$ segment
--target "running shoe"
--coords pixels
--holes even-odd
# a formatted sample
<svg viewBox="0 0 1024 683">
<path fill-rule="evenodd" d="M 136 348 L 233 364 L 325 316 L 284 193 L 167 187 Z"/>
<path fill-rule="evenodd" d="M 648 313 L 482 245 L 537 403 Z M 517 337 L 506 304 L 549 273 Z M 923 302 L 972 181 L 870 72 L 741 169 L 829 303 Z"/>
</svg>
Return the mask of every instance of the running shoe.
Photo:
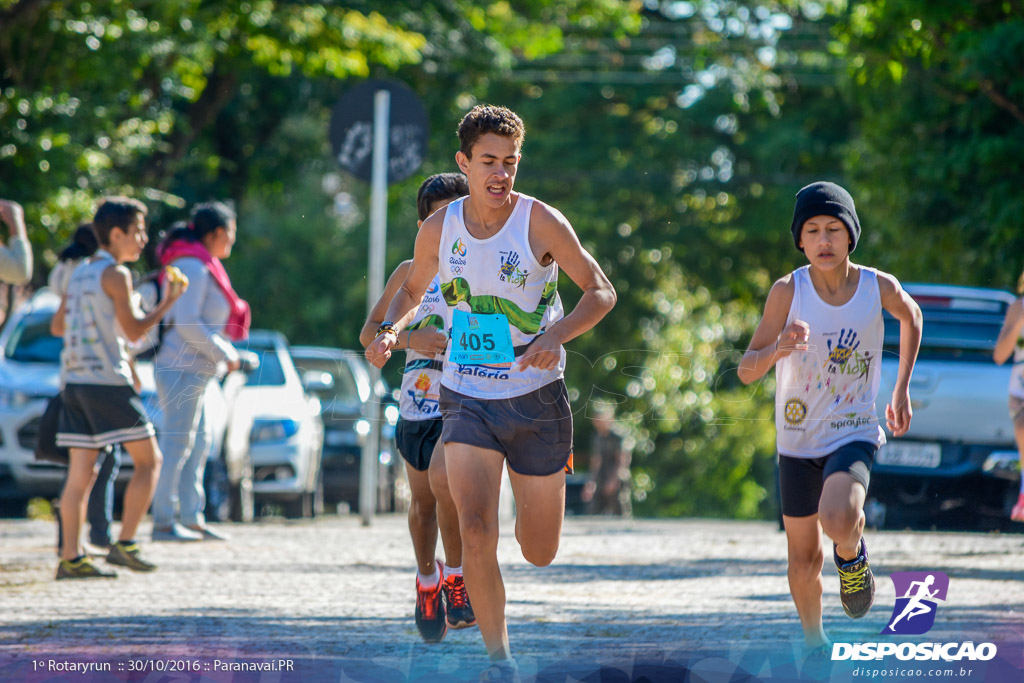
<svg viewBox="0 0 1024 683">
<path fill-rule="evenodd" d="M 481 673 L 479 680 L 483 683 L 521 683 L 517 664 L 511 659 L 497 661 L 492 661 L 489 667 Z"/>
<path fill-rule="evenodd" d="M 203 525 L 201 526 L 186 526 L 187 529 L 200 535 L 203 541 L 226 541 L 230 539 L 228 535 L 207 525 Z"/>
<path fill-rule="evenodd" d="M 826 681 L 831 680 L 831 671 L 832 667 L 831 652 L 831 643 L 825 643 L 810 650 L 804 657 L 801 669 L 801 679 L 817 681 Z"/>
<path fill-rule="evenodd" d="M 197 542 L 203 540 L 203 535 L 176 522 L 171 525 L 164 527 L 158 527 L 154 526 L 151 539 L 155 542 Z"/>
<path fill-rule="evenodd" d="M 840 579 L 840 594 L 843 607 L 848 616 L 855 619 L 865 616 L 872 606 L 875 590 L 875 586 L 872 573 L 869 566 L 868 555 L 865 542 L 862 537 L 860 551 L 855 559 L 848 561 L 839 557 L 834 544 L 834 560 L 837 567 Z"/>
<path fill-rule="evenodd" d="M 1011 513 L 1011 520 L 1017 522 L 1024 522 L 1024 492 L 1022 492 L 1019 497 L 1017 502 L 1014 506 Z"/>
<path fill-rule="evenodd" d="M 444 591 L 447 604 L 447 626 L 454 629 L 460 629 L 474 626 L 477 620 L 470 604 L 463 576 L 452 574 L 444 580 Z"/>
<path fill-rule="evenodd" d="M 111 564 L 123 566 L 138 572 L 150 572 L 157 569 L 156 565 L 145 560 L 140 557 L 140 551 L 137 543 L 125 543 L 119 541 L 112 546 L 107 557 L 107 562 Z"/>
<path fill-rule="evenodd" d="M 108 571 L 103 569 L 96 565 L 88 555 L 75 560 L 61 560 L 58 566 L 56 574 L 56 580 L 71 579 L 106 578 L 117 578 L 117 573 L 113 571 Z"/>
<path fill-rule="evenodd" d="M 422 638 L 427 642 L 440 642 L 444 637 L 447 631 L 446 611 L 443 596 L 444 579 L 440 577 L 435 587 L 423 587 L 420 582 L 418 572 L 416 581 L 417 597 L 415 611 L 415 621 Z M 438 570 L 443 578 L 443 565 L 438 561 Z"/>
</svg>

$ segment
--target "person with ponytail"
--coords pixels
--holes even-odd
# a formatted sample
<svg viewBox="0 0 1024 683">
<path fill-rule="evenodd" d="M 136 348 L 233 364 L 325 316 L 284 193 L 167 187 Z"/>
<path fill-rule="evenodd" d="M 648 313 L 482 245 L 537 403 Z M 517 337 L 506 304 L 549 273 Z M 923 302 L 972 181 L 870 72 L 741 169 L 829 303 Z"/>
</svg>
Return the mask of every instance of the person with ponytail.
<svg viewBox="0 0 1024 683">
<path fill-rule="evenodd" d="M 1013 364 L 1008 392 L 1009 409 L 1020 458 L 1022 477 L 1019 497 L 1011 512 L 1011 521 L 1024 522 L 1024 272 L 1018 279 L 1016 294 L 1018 298 L 1007 310 L 1004 323 L 997 339 L 993 355 L 996 363 L 1001 365 L 1012 357 Z"/>
<path fill-rule="evenodd" d="M 170 311 L 162 341 L 155 357 L 156 381 L 163 419 L 159 440 L 164 459 L 152 506 L 154 541 L 224 540 L 225 536 L 207 525 L 204 514 L 206 500 L 203 483 L 206 460 L 213 439 L 204 417 L 203 403 L 210 380 L 241 367 L 239 354 L 233 343 L 247 339 L 250 321 L 249 305 L 235 293 L 222 263 L 231 253 L 236 237 L 236 218 L 234 212 L 220 201 L 197 205 L 193 210 L 191 221 L 172 230 L 156 250 L 161 265 L 177 267 L 189 280 L 189 288 Z"/>
</svg>

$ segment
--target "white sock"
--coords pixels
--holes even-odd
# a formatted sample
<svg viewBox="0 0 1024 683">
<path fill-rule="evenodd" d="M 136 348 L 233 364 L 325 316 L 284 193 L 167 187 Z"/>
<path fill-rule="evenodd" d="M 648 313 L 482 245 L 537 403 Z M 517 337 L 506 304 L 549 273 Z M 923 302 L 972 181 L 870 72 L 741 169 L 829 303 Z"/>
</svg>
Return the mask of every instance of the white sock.
<svg viewBox="0 0 1024 683">
<path fill-rule="evenodd" d="M 462 576 L 463 572 L 461 566 L 457 567 L 451 567 L 446 565 L 444 568 L 443 573 L 445 579 L 452 575 Z"/>
<path fill-rule="evenodd" d="M 431 575 L 427 576 L 417 571 L 417 575 L 420 585 L 425 588 L 433 588 L 440 582 L 440 571 L 435 563 L 435 570 Z"/>
</svg>

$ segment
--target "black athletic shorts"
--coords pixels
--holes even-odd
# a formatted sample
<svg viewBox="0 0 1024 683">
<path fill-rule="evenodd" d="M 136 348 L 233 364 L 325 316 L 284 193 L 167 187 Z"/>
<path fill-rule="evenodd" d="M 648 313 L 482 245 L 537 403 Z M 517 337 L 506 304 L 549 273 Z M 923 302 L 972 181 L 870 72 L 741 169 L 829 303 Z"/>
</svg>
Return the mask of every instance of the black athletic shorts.
<svg viewBox="0 0 1024 683">
<path fill-rule="evenodd" d="M 461 443 L 497 451 L 505 455 L 510 469 L 518 474 L 538 476 L 550 475 L 562 470 L 571 471 L 573 432 L 573 422 L 566 388 L 563 380 L 559 379 L 522 396 L 506 399 L 477 399 L 454 391 L 443 385 L 440 392 L 440 404 L 444 423 L 442 439 L 444 443 Z"/>
<path fill-rule="evenodd" d="M 56 446 L 68 448 L 101 449 L 113 444 L 144 440 L 155 436 L 155 431 L 147 415 L 141 399 L 134 387 L 123 385 L 68 384 L 62 391 L 63 406 L 59 417 Z"/>
<path fill-rule="evenodd" d="M 805 517 L 817 514 L 824 482 L 831 474 L 845 471 L 868 490 L 870 473 L 877 445 L 871 442 L 857 441 L 841 446 L 829 455 L 817 458 L 800 458 L 779 454 L 779 464 L 782 514 L 791 517 Z"/>
<path fill-rule="evenodd" d="M 442 418 L 419 420 L 412 421 L 400 419 L 396 428 L 396 440 L 398 448 L 403 458 L 417 471 L 424 471 L 428 470 L 434 448 L 442 433 Z"/>
</svg>

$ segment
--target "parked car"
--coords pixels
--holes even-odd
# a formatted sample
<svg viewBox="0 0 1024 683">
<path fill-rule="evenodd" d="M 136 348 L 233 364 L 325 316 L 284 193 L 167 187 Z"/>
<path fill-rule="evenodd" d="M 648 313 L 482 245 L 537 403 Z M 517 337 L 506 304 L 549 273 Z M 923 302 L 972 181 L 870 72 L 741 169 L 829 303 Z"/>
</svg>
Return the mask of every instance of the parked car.
<svg viewBox="0 0 1024 683">
<path fill-rule="evenodd" d="M 291 350 L 294 361 L 302 376 L 307 390 L 320 398 L 324 431 L 323 465 L 325 497 L 329 504 L 345 503 L 353 511 L 358 510 L 361 459 L 364 445 L 370 436 L 372 425 L 376 424 L 380 432 L 377 479 L 377 511 L 393 511 L 396 506 L 395 485 L 401 472 L 394 434 L 398 416 L 397 403 L 383 380 L 372 388 L 367 362 L 359 352 L 328 347 L 294 346 Z M 372 414 L 373 402 L 384 403 L 380 419 L 375 420 Z"/>
<path fill-rule="evenodd" d="M 260 356 L 260 367 L 249 376 L 235 403 L 234 414 L 237 429 L 227 436 L 229 440 L 247 439 L 253 470 L 253 489 L 257 503 L 269 501 L 283 502 L 285 516 L 306 517 L 322 514 L 324 506 L 324 482 L 321 462 L 324 433 L 320 399 L 306 392 L 284 336 L 277 332 L 254 329 L 244 347 Z M 228 447 L 239 446 L 233 442 Z"/>
<path fill-rule="evenodd" d="M 913 415 L 908 434 L 883 446 L 876 455 L 865 509 L 869 524 L 883 526 L 968 524 L 974 527 L 1001 527 L 1008 524 L 1009 513 L 1016 498 L 1019 478 L 1018 457 L 1007 406 L 1010 367 L 996 365 L 991 354 L 1006 312 L 1015 297 L 1003 290 L 927 284 L 907 284 L 903 286 L 923 310 L 924 326 L 921 348 L 910 386 Z M 899 323 L 886 313 L 881 385 L 876 406 L 882 420 L 898 374 Z"/>
<path fill-rule="evenodd" d="M 52 499 L 59 497 L 65 476 L 65 467 L 57 464 L 35 461 L 34 454 L 40 420 L 47 401 L 59 391 L 60 357 L 63 340 L 50 334 L 50 322 L 60 303 L 59 297 L 48 289 L 43 288 L 13 314 L 0 337 L 0 494 L 4 514 L 23 516 L 28 502 L 33 497 Z M 207 470 L 224 472 L 217 490 L 208 490 L 208 500 L 225 501 L 223 518 L 209 504 L 207 512 L 215 519 L 231 518 L 240 521 L 252 519 L 251 468 L 248 458 L 248 448 L 224 450 L 217 441 Z M 136 366 L 142 385 L 141 394 L 149 417 L 159 430 L 161 413 L 155 385 L 153 364 L 147 361 L 139 361 Z M 208 388 L 212 400 L 206 404 L 206 417 L 216 434 L 230 432 L 230 401 L 225 400 L 219 384 Z M 122 488 L 132 474 L 131 457 L 124 453 L 117 483 Z M 243 376 L 233 373 L 223 383 L 229 393 L 232 384 L 244 380 Z"/>
</svg>

